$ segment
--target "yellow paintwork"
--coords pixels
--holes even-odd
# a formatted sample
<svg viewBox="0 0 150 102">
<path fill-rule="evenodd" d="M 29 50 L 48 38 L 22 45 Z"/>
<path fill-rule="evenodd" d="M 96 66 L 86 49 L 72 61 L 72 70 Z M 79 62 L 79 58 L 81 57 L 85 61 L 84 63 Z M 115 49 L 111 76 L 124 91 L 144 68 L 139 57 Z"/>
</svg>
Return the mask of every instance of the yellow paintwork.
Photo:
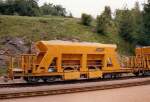
<svg viewBox="0 0 150 102">
<path fill-rule="evenodd" d="M 102 78 L 102 71 L 89 71 L 89 75 L 88 75 L 90 79 L 95 78 Z"/>
<path fill-rule="evenodd" d="M 51 76 L 55 75 L 53 73 L 60 75 L 60 73 L 64 73 L 63 76 L 64 80 L 79 79 L 80 79 L 81 74 L 83 74 L 89 78 L 95 78 L 102 77 L 102 75 L 103 71 L 107 72 L 108 71 L 119 70 L 120 66 L 117 58 L 116 45 L 110 44 L 91 43 L 83 42 L 78 42 L 60 41 L 40 41 L 36 43 L 37 51 L 38 49 L 37 55 L 31 54 L 25 54 L 21 55 L 21 68 L 23 72 L 23 75 L 36 75 L 34 76 L 41 75 L 39 76 L 46 75 Z M 32 73 L 29 74 L 29 70 L 32 70 Z M 91 70 L 88 68 L 92 68 L 93 71 L 89 71 Z M 70 73 L 69 71 L 65 72 L 66 70 L 70 70 L 71 69 Z M 54 69 L 56 71 L 50 71 Z M 54 65 L 51 64 L 53 63 Z"/>
<path fill-rule="evenodd" d="M 60 76 L 64 79 L 62 80 L 67 80 L 80 79 L 81 77 L 90 78 L 102 78 L 104 73 L 115 73 L 132 72 L 136 69 L 137 71 L 137 68 L 143 68 L 144 71 L 146 68 L 150 68 L 150 49 L 149 47 L 139 48 L 136 49 L 136 56 L 130 57 L 129 56 L 126 62 L 125 68 L 121 68 L 120 64 L 118 60 L 116 49 L 116 45 L 110 44 L 91 43 L 83 42 L 79 42 L 59 41 L 40 41 L 36 43 L 37 50 L 37 54 L 24 54 L 20 55 L 20 67 L 22 76 Z M 13 61 L 9 61 L 11 62 L 9 67 L 10 77 L 12 77 L 16 75 L 14 70 Z"/>
<path fill-rule="evenodd" d="M 146 46 L 148 47 L 142 47 L 136 48 L 136 52 L 135 50 L 136 53 L 136 56 L 139 56 L 150 55 L 150 46 Z"/>
<path fill-rule="evenodd" d="M 136 54 L 136 56 L 132 56 L 128 57 L 126 67 L 128 68 L 132 68 L 132 70 L 136 70 L 137 71 L 142 70 L 142 71 L 146 70 L 150 70 L 150 47 L 147 46 L 147 47 L 136 48 L 135 50 Z"/>
<path fill-rule="evenodd" d="M 71 80 L 76 79 L 80 79 L 80 72 L 76 72 L 78 71 L 74 72 L 65 72 L 64 75 L 64 80 Z"/>
<path fill-rule="evenodd" d="M 88 72 L 87 61 L 88 60 L 101 60 L 103 65 L 102 69 L 101 69 L 98 73 L 102 73 L 103 70 L 119 70 L 120 68 L 120 66 L 117 59 L 116 46 L 117 45 L 108 44 L 90 43 L 77 43 L 65 41 L 41 41 L 37 43 L 38 50 L 39 49 L 42 53 L 45 52 L 43 58 L 39 64 L 39 67 L 32 73 L 44 73 L 42 68 L 42 70 L 41 71 L 41 67 L 45 69 L 44 71 L 46 72 L 48 71 L 48 67 L 50 63 L 47 63 L 48 61 L 51 62 L 54 58 L 55 57 L 58 59 L 57 64 L 57 71 L 59 72 L 63 72 L 63 68 L 61 66 L 61 60 L 79 60 L 80 62 L 80 72 Z M 110 58 L 112 62 L 113 65 L 109 67 L 107 66 L 107 62 L 108 58 Z M 90 72 L 89 77 L 98 77 L 98 75 L 91 74 L 94 73 L 94 72 Z M 99 77 L 102 77 L 102 74 L 99 74 Z M 97 73 L 97 72 L 96 70 L 95 73 Z"/>
<path fill-rule="evenodd" d="M 136 57 L 134 58 L 135 60 L 135 65 L 136 67 L 140 66 L 139 67 L 143 68 L 150 69 L 150 46 L 146 46 L 148 47 L 136 48 Z M 137 65 L 138 65 L 139 66 L 137 66 Z"/>
<path fill-rule="evenodd" d="M 88 70 L 85 65 L 86 65 L 86 56 L 90 54 L 95 54 L 95 56 L 99 55 L 104 56 L 103 63 L 105 63 L 105 66 L 103 67 L 104 71 L 105 69 L 108 70 L 112 70 L 111 68 L 107 67 L 106 66 L 106 62 L 107 60 L 105 59 L 110 58 L 112 58 L 113 68 L 114 69 L 119 69 L 120 66 L 119 65 L 116 56 L 117 58 L 117 54 L 115 50 L 116 50 L 116 45 L 103 44 L 95 43 L 77 43 L 62 41 L 40 41 L 42 42 L 38 42 L 37 45 L 38 46 L 45 46 L 45 48 L 47 47 L 45 55 L 43 59 L 40 63 L 40 66 L 38 67 L 43 67 L 48 68 L 46 67 L 50 64 L 45 62 L 47 62 L 48 59 L 51 63 L 51 60 L 55 57 L 57 57 L 61 59 L 62 58 L 61 55 L 64 54 L 74 54 L 72 55 L 80 54 L 82 58 L 76 58 L 78 59 L 82 59 L 82 66 L 81 70 L 87 71 Z M 99 49 L 97 48 L 105 49 L 102 51 L 96 51 L 96 49 Z M 59 69 L 58 72 L 62 71 L 62 69 L 61 68 L 57 68 Z M 71 57 L 68 59 L 70 60 L 73 58 Z M 41 49 L 39 47 L 37 48 Z M 60 66 L 62 65 L 57 65 Z"/>
</svg>

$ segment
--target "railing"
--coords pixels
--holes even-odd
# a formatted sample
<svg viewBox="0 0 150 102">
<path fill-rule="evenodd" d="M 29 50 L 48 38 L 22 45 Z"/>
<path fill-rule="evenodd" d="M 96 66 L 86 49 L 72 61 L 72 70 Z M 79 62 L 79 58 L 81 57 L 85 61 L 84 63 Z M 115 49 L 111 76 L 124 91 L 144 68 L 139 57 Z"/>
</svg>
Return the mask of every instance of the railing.
<svg viewBox="0 0 150 102">
<path fill-rule="evenodd" d="M 122 67 L 127 68 L 138 68 L 136 69 L 141 68 L 146 68 L 150 69 L 150 56 L 146 55 L 148 56 L 132 56 L 124 58 L 124 61 L 123 59 L 121 65 L 122 63 Z"/>
<path fill-rule="evenodd" d="M 16 72 L 20 72 L 19 73 L 23 74 L 27 73 L 29 69 L 33 70 L 31 69 L 35 68 L 35 59 L 36 59 L 34 54 L 20 54 L 22 55 L 10 56 L 9 67 L 8 72 L 9 76 L 8 74 L 9 78 L 11 78 L 12 79 L 14 75 L 12 75 Z"/>
</svg>

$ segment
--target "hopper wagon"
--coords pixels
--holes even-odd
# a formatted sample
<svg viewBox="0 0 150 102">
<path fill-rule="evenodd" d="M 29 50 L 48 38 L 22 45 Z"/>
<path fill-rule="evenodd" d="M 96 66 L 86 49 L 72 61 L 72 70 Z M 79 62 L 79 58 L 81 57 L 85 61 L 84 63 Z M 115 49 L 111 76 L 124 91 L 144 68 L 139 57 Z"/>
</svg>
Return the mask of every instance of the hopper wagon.
<svg viewBox="0 0 150 102">
<path fill-rule="evenodd" d="M 142 73 L 149 72 L 150 68 L 150 47 L 144 48 L 137 48 L 136 51 L 137 56 L 133 56 L 127 57 L 123 64 L 123 66 L 120 62 L 117 52 L 117 46 L 112 44 L 89 43 L 85 42 L 79 42 L 59 41 L 55 41 L 51 40 L 53 41 L 40 41 L 35 44 L 36 46 L 36 53 L 34 54 L 22 54 L 16 57 L 11 57 L 8 71 L 9 73 L 9 78 L 14 79 L 19 78 L 23 78 L 25 81 L 30 82 L 37 82 L 40 80 L 44 80 L 42 81 L 47 82 L 61 80 L 73 80 L 88 79 L 113 77 L 117 77 L 121 76 L 122 73 L 133 73 L 136 75 L 138 75 Z"/>
</svg>

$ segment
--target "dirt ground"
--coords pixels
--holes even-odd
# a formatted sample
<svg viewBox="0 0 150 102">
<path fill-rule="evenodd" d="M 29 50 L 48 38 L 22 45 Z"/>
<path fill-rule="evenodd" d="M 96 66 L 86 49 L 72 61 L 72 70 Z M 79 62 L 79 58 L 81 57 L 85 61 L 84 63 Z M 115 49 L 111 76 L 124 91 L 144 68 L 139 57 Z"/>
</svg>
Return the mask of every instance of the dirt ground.
<svg viewBox="0 0 150 102">
<path fill-rule="evenodd" d="M 43 96 L 27 98 L 14 99 L 4 100 L 0 100 L 0 102 L 150 102 L 150 85 L 146 85 L 144 86 L 140 86 L 125 88 L 116 89 L 104 90 L 97 91 L 85 92 L 79 93 L 65 94 L 59 95 L 47 96 Z"/>
</svg>

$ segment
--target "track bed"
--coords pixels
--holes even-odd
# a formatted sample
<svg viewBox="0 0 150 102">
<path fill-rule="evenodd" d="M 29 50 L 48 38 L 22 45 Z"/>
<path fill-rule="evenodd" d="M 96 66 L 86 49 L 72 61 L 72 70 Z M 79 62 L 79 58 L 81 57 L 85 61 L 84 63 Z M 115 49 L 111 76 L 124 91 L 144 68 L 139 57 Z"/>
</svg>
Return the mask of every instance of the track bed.
<svg viewBox="0 0 150 102">
<path fill-rule="evenodd" d="M 142 85 L 146 85 L 150 84 L 150 78 L 148 77 L 146 78 L 140 78 L 132 79 L 120 80 L 110 81 L 106 81 L 87 83 L 70 84 L 60 85 L 53 85 L 49 86 L 49 85 L 46 86 L 32 87 L 10 88 L 4 88 L 0 89 L 0 99 L 14 98 L 27 97 L 39 96 L 46 95 L 52 95 L 61 94 L 72 93 L 79 92 L 92 91 L 101 90 L 110 89 L 126 87 L 137 86 Z"/>
</svg>

